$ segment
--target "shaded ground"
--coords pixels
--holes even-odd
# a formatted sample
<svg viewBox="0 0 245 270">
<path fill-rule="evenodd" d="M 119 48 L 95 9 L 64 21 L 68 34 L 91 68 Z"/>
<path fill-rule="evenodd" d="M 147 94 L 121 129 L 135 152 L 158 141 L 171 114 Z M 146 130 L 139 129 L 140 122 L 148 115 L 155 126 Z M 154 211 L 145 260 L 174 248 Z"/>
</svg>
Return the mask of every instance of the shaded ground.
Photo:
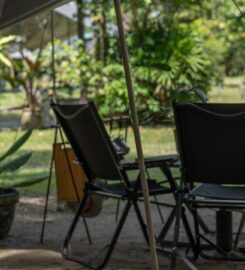
<svg viewBox="0 0 245 270">
<path fill-rule="evenodd" d="M 1 264 L 0 269 L 8 269 L 23 270 L 28 269 L 37 270 L 41 269 L 52 270 L 65 270 L 72 269 L 77 270 L 82 268 L 78 264 L 67 261 L 62 259 L 59 253 L 53 251 L 41 250 L 26 250 L 22 249 L 18 250 L 14 249 L 12 250 L 0 250 L 0 258 Z"/>
<path fill-rule="evenodd" d="M 0 131 L 11 130 L 15 130 L 21 127 L 20 122 L 20 113 L 6 113 L 0 112 Z"/>
<path fill-rule="evenodd" d="M 58 212 L 55 197 L 51 198 L 49 209 L 48 219 L 44 243 L 40 244 L 40 236 L 43 208 L 44 201 L 43 197 L 33 197 L 22 196 L 21 200 L 18 206 L 15 222 L 8 238 L 0 242 L 0 270 L 31 270 L 36 269 L 59 270 L 70 270 L 86 269 L 78 264 L 67 261 L 61 258 L 60 251 L 64 237 L 73 215 L 71 211 L 66 209 L 62 206 Z M 108 270 L 121 269 L 141 269 L 143 270 L 150 269 L 150 258 L 148 249 L 143 239 L 141 231 L 139 227 L 133 211 L 131 212 L 109 264 L 106 269 Z M 82 223 L 78 227 L 73 245 L 73 250 L 80 253 L 83 257 L 89 254 L 97 255 L 99 258 L 100 253 L 96 253 L 98 248 L 104 246 L 112 232 L 115 225 L 115 201 L 109 200 L 104 201 L 103 211 L 98 217 L 87 220 L 92 236 L 95 245 L 88 247 L 87 240 Z M 198 268 L 202 270 L 210 268 L 214 270 L 241 269 L 245 269 L 245 263 L 226 263 L 205 261 L 201 259 L 195 263 Z M 163 226 L 156 208 L 157 207 L 153 207 L 154 222 L 156 231 L 159 231 Z M 159 259 L 160 269 L 169 269 L 169 259 L 161 254 L 159 254 Z M 213 213 L 205 213 L 205 220 L 213 220 Z M 178 269 L 187 269 L 185 265 L 180 261 L 178 261 Z M 164 208 L 162 216 L 166 217 L 169 210 Z M 181 237 L 183 241 L 185 238 L 185 234 L 182 228 Z M 172 198 L 167 198 L 168 203 Z M 211 229 L 215 228 L 213 223 Z"/>
</svg>

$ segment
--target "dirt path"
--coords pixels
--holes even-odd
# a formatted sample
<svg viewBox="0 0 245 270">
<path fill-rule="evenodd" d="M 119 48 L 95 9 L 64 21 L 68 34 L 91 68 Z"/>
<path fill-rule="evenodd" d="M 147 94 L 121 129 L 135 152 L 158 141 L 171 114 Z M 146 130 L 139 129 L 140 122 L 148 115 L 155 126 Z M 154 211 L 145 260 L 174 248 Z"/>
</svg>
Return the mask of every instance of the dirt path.
<svg viewBox="0 0 245 270">
<path fill-rule="evenodd" d="M 54 197 L 51 197 L 44 244 L 39 243 L 40 236 L 44 199 L 40 197 L 35 198 L 22 196 L 17 208 L 15 221 L 9 237 L 0 242 L 0 270 L 39 270 L 43 269 L 48 270 L 81 270 L 86 268 L 78 264 L 67 261 L 62 258 L 60 252 L 65 235 L 73 216 L 72 212 L 61 206 L 61 210 L 57 211 L 57 204 Z M 131 211 L 127 222 L 124 227 L 114 253 L 106 270 L 146 270 L 150 269 L 150 261 L 149 251 L 142 237 L 142 233 L 135 217 L 135 213 Z M 103 212 L 97 217 L 87 220 L 90 229 L 93 230 L 92 236 L 95 245 L 91 246 L 87 245 L 87 240 L 82 223 L 78 227 L 73 245 L 73 249 L 81 255 L 101 255 L 97 252 L 97 248 L 104 246 L 112 234 L 115 223 L 115 202 L 108 200 L 104 202 Z M 235 269 L 240 270 L 245 269 L 245 263 L 225 263 L 200 260 L 196 263 L 199 269 L 222 270 Z M 160 270 L 169 269 L 169 259 L 165 256 L 159 255 Z M 154 223 L 157 232 L 163 227 L 156 209 L 153 207 Z M 178 270 L 187 269 L 183 263 L 178 261 Z M 164 218 L 169 210 L 163 210 Z M 186 238 L 185 237 L 182 229 L 182 239 Z M 123 205 L 119 208 L 122 209 Z"/>
</svg>

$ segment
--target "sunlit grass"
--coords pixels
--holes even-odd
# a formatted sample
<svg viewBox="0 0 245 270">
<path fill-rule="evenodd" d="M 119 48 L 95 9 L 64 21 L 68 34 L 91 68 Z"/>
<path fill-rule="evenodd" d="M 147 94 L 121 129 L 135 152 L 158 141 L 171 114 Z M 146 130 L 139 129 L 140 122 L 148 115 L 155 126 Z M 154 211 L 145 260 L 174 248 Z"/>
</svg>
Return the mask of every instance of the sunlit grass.
<svg viewBox="0 0 245 270">
<path fill-rule="evenodd" d="M 23 91 L 21 92 L 15 92 L 7 91 L 9 92 L 1 93 L 0 96 L 0 107 L 6 107 L 19 106 L 23 104 L 24 104 L 25 100 L 25 95 Z"/>
<path fill-rule="evenodd" d="M 0 185 L 7 184 L 10 182 L 18 182 L 26 180 L 34 179 L 38 176 L 48 175 L 51 160 L 52 148 L 52 144 L 54 131 L 50 129 L 51 130 L 35 130 L 30 138 L 22 148 L 18 152 L 19 154 L 24 152 L 31 151 L 32 155 L 31 159 L 19 170 L 13 173 L 6 173 L 0 175 Z M 0 133 L 0 145 L 1 153 L 7 150 L 10 145 L 15 141 L 17 137 L 21 136 L 22 131 L 6 131 Z M 31 187 L 23 188 L 24 191 L 30 191 L 31 194 L 36 191 L 42 194 L 45 190 L 46 185 L 46 181 Z"/>
<path fill-rule="evenodd" d="M 35 130 L 29 140 L 23 147 L 20 152 L 31 151 L 32 153 L 32 157 L 24 167 L 13 174 L 0 175 L 0 186 L 2 181 L 21 181 L 27 179 L 31 179 L 39 175 L 44 175 L 49 173 L 52 151 L 52 145 L 54 134 L 54 130 L 48 129 L 43 130 Z M 143 148 L 145 156 L 154 156 L 172 153 L 176 152 L 173 128 L 168 126 L 159 125 L 155 126 L 140 127 Z M 243 79 L 244 78 L 226 78 L 223 89 L 216 87 L 209 93 L 209 102 L 245 102 L 245 97 L 241 94 L 240 85 Z M 0 133 L 0 154 L 4 152 L 16 139 L 16 138 L 22 134 L 22 131 L 5 131 Z M 23 96 L 19 93 L 14 95 L 6 94 L 1 94 L 0 102 L 0 106 L 4 105 L 5 106 L 14 105 L 23 103 Z M 47 182 L 44 182 L 22 190 L 22 192 L 30 194 L 44 194 L 46 188 Z M 126 159 L 132 159 L 136 158 L 136 153 L 132 129 L 129 129 L 128 142 L 131 148 L 130 152 Z M 160 171 L 153 173 L 154 177 L 161 177 Z M 112 135 L 115 137 L 119 135 L 120 131 L 114 131 Z M 52 183 L 52 187 L 55 187 L 55 182 L 53 178 Z M 1 122 L 4 119 L 1 114 Z M 120 132 L 123 136 L 123 131 Z"/>
<path fill-rule="evenodd" d="M 213 87 L 212 91 L 210 91 L 209 96 L 209 102 L 214 102 L 223 103 L 221 102 L 228 103 L 244 103 L 245 101 L 245 93 L 242 93 L 241 88 L 241 84 L 244 79 L 243 77 L 237 77 L 233 78 L 226 78 L 224 82 L 224 86 L 222 87 Z"/>
<path fill-rule="evenodd" d="M 34 178 L 40 175 L 45 175 L 49 173 L 52 151 L 52 145 L 54 133 L 54 130 L 48 129 L 44 130 L 35 130 L 28 141 L 21 149 L 19 153 L 30 151 L 32 152 L 32 157 L 25 166 L 16 172 L 0 175 L 0 186 L 3 182 L 6 184 L 12 181 L 16 181 L 17 182 Z M 145 156 L 155 156 L 175 152 L 175 146 L 172 128 L 159 126 L 157 127 L 141 127 L 142 142 Z M 0 133 L 0 148 L 2 154 L 22 133 L 22 131 L 8 131 Z M 131 160 L 136 158 L 136 153 L 132 129 L 129 129 L 128 143 L 131 147 L 130 154 L 126 157 Z M 29 192 L 33 194 L 37 193 L 42 194 L 44 193 L 46 185 L 46 181 L 32 187 L 24 188 L 24 192 Z M 52 183 L 53 188 L 55 186 L 54 179 Z M 119 134 L 116 130 L 115 132 L 115 136 Z"/>
</svg>

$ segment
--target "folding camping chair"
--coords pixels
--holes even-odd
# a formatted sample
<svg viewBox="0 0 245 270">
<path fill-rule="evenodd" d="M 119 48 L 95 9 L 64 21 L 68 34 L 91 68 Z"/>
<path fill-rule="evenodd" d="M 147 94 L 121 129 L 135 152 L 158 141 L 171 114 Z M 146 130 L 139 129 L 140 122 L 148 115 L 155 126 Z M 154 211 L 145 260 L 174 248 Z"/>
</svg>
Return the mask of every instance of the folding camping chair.
<svg viewBox="0 0 245 270">
<path fill-rule="evenodd" d="M 138 162 L 125 163 L 119 162 L 119 159 L 94 104 L 90 102 L 86 105 L 63 105 L 53 104 L 51 105 L 59 122 L 63 129 L 76 155 L 78 161 L 82 167 L 86 175 L 87 179 L 84 190 L 84 196 L 79 206 L 66 236 L 63 249 L 63 254 L 65 258 L 76 261 L 94 269 L 101 269 L 107 264 L 124 224 L 130 209 L 133 206 L 146 242 L 148 243 L 148 237 L 146 227 L 138 205 L 138 200 L 143 197 L 140 182 L 140 176 L 134 181 L 130 181 L 127 173 L 131 170 L 138 170 Z M 83 258 L 75 256 L 70 249 L 72 235 L 82 212 L 89 194 L 91 193 L 110 198 L 125 200 L 126 203 L 118 222 L 115 230 L 108 245 L 104 256 L 100 263 L 95 264 L 92 260 L 88 261 Z M 172 156 L 164 156 L 160 158 L 148 159 L 146 162 L 146 168 L 159 167 L 167 170 L 172 163 L 176 161 L 176 155 Z M 155 181 L 148 179 L 150 196 L 176 192 L 171 188 L 163 187 Z M 104 179 L 109 180 L 114 184 L 105 184 L 96 185 L 95 179 Z M 168 180 L 173 182 L 173 179 Z"/>
<path fill-rule="evenodd" d="M 204 104 L 174 103 L 173 106 L 180 154 L 181 166 L 181 179 L 178 208 L 175 229 L 174 246 L 177 246 L 179 231 L 179 223 L 181 212 L 181 206 L 184 202 L 192 207 L 194 214 L 195 235 L 196 243 L 196 259 L 200 255 L 205 258 L 228 260 L 244 260 L 245 257 L 230 253 L 222 247 L 212 241 L 201 233 L 197 219 L 197 208 L 203 208 L 224 209 L 230 211 L 245 209 L 245 186 L 241 186 L 245 184 L 245 124 L 245 104 Z M 201 240 L 217 252 L 215 255 L 211 255 L 202 249 Z M 172 269 L 175 269 L 175 254 L 172 255 Z M 241 232 L 241 225 L 238 232 Z M 223 223 L 221 227 L 226 226 Z M 218 227 L 217 229 L 223 229 Z"/>
</svg>

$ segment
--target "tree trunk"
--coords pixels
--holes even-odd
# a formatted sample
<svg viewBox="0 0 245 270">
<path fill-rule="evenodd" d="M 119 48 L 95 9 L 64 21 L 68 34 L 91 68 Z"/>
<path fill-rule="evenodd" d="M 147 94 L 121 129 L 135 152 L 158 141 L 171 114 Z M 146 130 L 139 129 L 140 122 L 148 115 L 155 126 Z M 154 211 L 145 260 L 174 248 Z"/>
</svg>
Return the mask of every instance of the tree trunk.
<svg viewBox="0 0 245 270">
<path fill-rule="evenodd" d="M 78 20 L 77 25 L 78 35 L 79 39 L 83 40 L 85 46 L 84 28 L 84 23 L 83 6 L 83 0 L 77 0 L 77 8 L 78 8 L 77 12 Z"/>
<path fill-rule="evenodd" d="M 83 7 L 84 1 L 82 0 L 77 0 L 77 17 L 78 15 L 77 32 L 78 38 L 82 40 L 83 41 L 83 45 L 85 48 L 86 44 L 84 33 L 84 22 Z M 80 89 L 80 99 L 81 103 L 86 103 L 87 101 L 87 91 L 86 86 L 84 86 L 81 82 Z M 79 75 L 82 76 L 82 74 Z"/>
<path fill-rule="evenodd" d="M 41 106 L 37 100 L 36 96 L 31 93 L 28 93 L 27 96 L 27 100 L 28 106 L 32 111 L 36 111 L 41 109 Z"/>
<path fill-rule="evenodd" d="M 102 63 L 104 67 L 106 64 L 106 2 L 108 1 L 104 0 L 103 2 L 103 6 L 99 21 L 99 59 Z"/>
</svg>

